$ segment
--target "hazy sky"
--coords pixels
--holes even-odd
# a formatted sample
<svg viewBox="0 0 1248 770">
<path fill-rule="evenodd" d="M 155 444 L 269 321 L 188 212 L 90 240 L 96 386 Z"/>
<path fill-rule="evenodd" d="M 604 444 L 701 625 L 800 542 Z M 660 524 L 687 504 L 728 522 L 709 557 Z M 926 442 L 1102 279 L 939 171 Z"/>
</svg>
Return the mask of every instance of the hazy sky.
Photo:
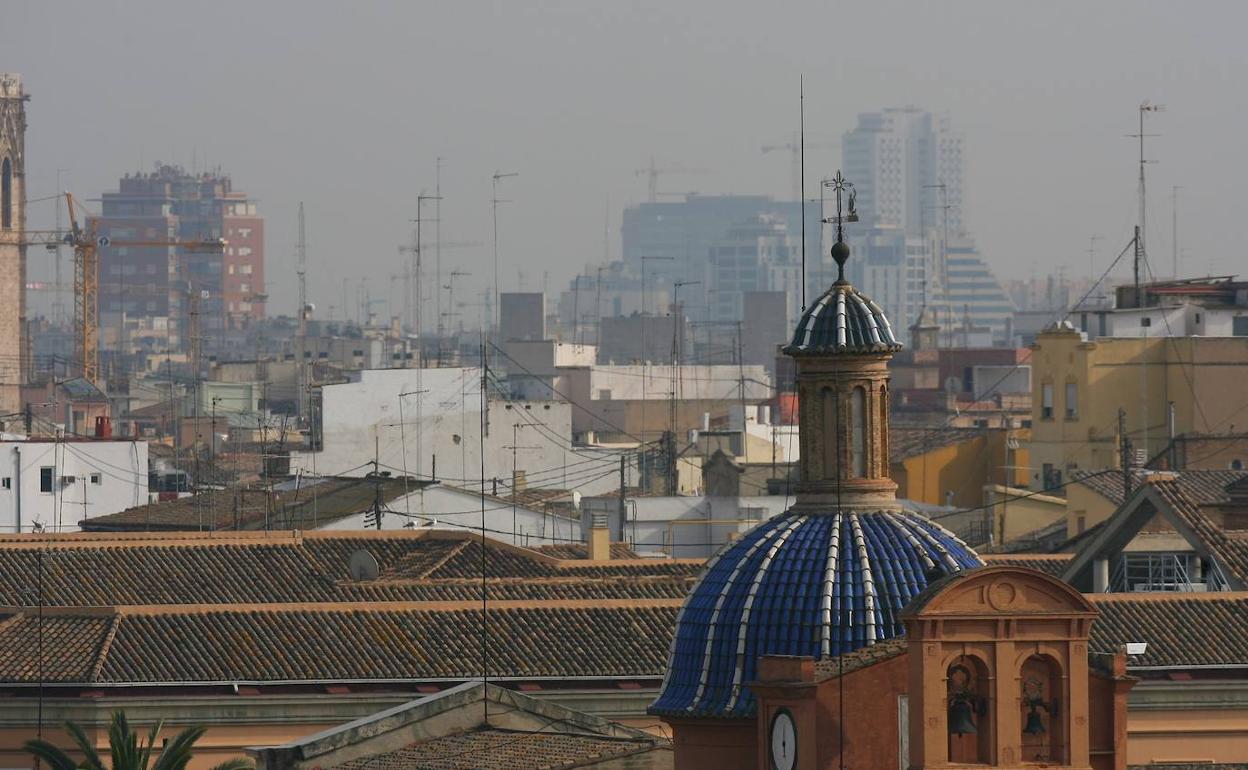
<svg viewBox="0 0 1248 770">
<path fill-rule="evenodd" d="M 908 103 L 950 113 L 968 141 L 966 222 L 1000 277 L 1089 272 L 1089 236 L 1100 234 L 1097 262 L 1101 266 L 1126 243 L 1136 212 L 1136 146 L 1122 135 L 1135 131 L 1137 104 L 1147 98 L 1168 107 L 1151 121 L 1150 207 L 1150 255 L 1169 272 L 1171 187 L 1180 184 L 1180 243 L 1189 271 L 1248 272 L 1240 230 L 1246 203 L 1243 137 L 1248 136 L 1244 32 L 1248 5 L 1241 2 L 739 2 L 340 2 L 6 2 L 0 5 L 0 71 L 22 72 L 29 93 L 28 180 L 32 199 L 55 191 L 56 168 L 66 169 L 62 186 L 94 199 L 126 171 L 149 170 L 155 160 L 218 165 L 259 202 L 266 219 L 270 312 L 294 312 L 296 207 L 306 202 L 311 296 L 320 305 L 341 304 L 342 278 L 368 278 L 374 298 L 402 300 L 389 278 L 401 269 L 396 246 L 409 238 L 417 193 L 433 189 L 435 156 L 444 156 L 442 240 L 479 241 L 482 246 L 444 252 L 444 264 L 473 272 L 471 290 L 484 288 L 490 272 L 490 174 L 497 169 L 521 173 L 505 183 L 500 222 L 505 291 L 516 287 L 518 267 L 532 290 L 549 270 L 551 289 L 565 287 L 575 267 L 602 259 L 606 211 L 610 210 L 610 254 L 618 255 L 620 210 L 646 196 L 646 180 L 634 174 L 650 159 L 712 170 L 711 174 L 663 177 L 659 190 L 788 194 L 789 156 L 759 148 L 788 140 L 797 125 L 797 77 L 806 75 L 808 137 L 835 139 L 864 111 Z M 808 179 L 835 168 L 840 154 L 810 151 Z M 51 224 L 51 203 L 31 206 L 31 227 Z M 47 275 L 47 256 L 31 251 L 32 276 Z"/>
</svg>

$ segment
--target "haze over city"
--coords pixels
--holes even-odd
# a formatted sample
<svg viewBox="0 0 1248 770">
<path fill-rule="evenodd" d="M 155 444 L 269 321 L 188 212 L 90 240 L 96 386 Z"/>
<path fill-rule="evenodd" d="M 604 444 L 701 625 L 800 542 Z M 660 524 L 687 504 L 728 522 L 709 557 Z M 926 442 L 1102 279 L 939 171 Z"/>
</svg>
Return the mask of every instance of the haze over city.
<svg viewBox="0 0 1248 770">
<path fill-rule="evenodd" d="M 661 177 L 661 192 L 758 193 L 790 198 L 789 154 L 759 149 L 792 141 L 798 120 L 798 78 L 805 76 L 808 143 L 837 142 L 861 112 L 911 104 L 947 115 L 966 138 L 967 192 L 963 215 L 987 261 L 1001 278 L 1043 275 L 1063 265 L 1075 276 L 1087 275 L 1089 238 L 1098 234 L 1098 265 L 1125 246 L 1136 216 L 1135 107 L 1147 98 L 1168 108 L 1148 125 L 1150 168 L 1150 252 L 1169 261 L 1172 185 L 1179 185 L 1180 247 L 1192 272 L 1235 272 L 1241 263 L 1237 224 L 1246 199 L 1236 147 L 1248 129 L 1248 102 L 1235 96 L 1247 65 L 1239 32 L 1248 10 L 1240 3 L 767 3 L 540 3 L 267 3 L 229 10 L 181 3 L 8 3 L 0 40 L 5 67 L 24 70 L 32 101 L 29 196 L 51 194 L 61 167 L 63 187 L 95 199 L 125 172 L 146 171 L 157 161 L 221 168 L 259 201 L 268 222 L 269 288 L 274 312 L 294 313 L 293 258 L 298 201 L 308 208 L 309 295 L 321 308 L 340 303 L 342 277 L 369 279 L 373 297 L 385 299 L 390 276 L 401 271 L 396 245 L 410 241 L 416 194 L 435 186 L 435 158 L 442 155 L 442 239 L 483 243 L 454 253 L 470 291 L 483 289 L 490 279 L 490 175 L 497 170 L 520 172 L 505 184 L 499 222 L 503 290 L 520 288 L 516 270 L 524 269 L 526 289 L 563 289 L 575 270 L 602 258 L 604 247 L 618 259 L 621 210 L 646 198 L 648 160 L 710 171 Z M 808 196 L 840 165 L 840 149 L 807 150 Z M 51 226 L 51 203 L 30 204 L 31 226 Z M 32 259 L 31 278 L 48 278 L 47 263 Z"/>
<path fill-rule="evenodd" d="M 1248 264 L 1243 245 L 1248 3 L 1127 1 L 766 2 L 372 1 L 10 0 L 0 5 L 0 770 L 1248 770 Z"/>
</svg>

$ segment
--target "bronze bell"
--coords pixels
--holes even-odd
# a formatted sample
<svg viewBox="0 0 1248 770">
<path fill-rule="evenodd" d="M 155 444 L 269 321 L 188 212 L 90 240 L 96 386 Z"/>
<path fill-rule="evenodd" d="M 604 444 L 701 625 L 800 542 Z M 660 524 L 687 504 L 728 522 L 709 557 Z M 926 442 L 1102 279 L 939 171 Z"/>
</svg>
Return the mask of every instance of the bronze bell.
<svg viewBox="0 0 1248 770">
<path fill-rule="evenodd" d="M 1034 706 L 1032 706 L 1027 716 L 1026 723 L 1023 730 L 1024 733 L 1030 735 L 1039 735 L 1047 733 L 1038 709 Z"/>
<path fill-rule="evenodd" d="M 973 717 L 973 711 L 971 703 L 965 700 L 959 700 L 950 705 L 949 712 L 949 733 L 960 736 L 966 734 L 976 734 L 977 730 Z"/>
</svg>

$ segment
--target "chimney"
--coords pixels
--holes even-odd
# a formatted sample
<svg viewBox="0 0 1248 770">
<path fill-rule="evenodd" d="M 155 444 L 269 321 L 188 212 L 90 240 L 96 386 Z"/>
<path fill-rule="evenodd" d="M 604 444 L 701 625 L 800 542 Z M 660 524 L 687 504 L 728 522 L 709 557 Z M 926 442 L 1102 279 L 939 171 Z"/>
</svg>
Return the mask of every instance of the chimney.
<svg viewBox="0 0 1248 770">
<path fill-rule="evenodd" d="M 592 561 L 610 561 L 610 536 L 607 519 L 607 512 L 603 509 L 595 509 L 591 514 L 591 526 L 588 541 L 588 558 Z"/>
</svg>

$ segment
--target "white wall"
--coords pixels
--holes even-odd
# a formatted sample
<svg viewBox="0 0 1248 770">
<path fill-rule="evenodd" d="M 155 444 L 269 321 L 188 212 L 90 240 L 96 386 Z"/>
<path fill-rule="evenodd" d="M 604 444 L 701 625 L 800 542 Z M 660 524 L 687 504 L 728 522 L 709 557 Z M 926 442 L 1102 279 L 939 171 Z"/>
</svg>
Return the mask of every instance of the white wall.
<svg viewBox="0 0 1248 770">
<path fill-rule="evenodd" d="M 611 497 L 586 498 L 582 502 L 582 526 L 586 526 L 594 510 L 606 512 L 612 540 L 629 541 L 638 552 L 663 552 L 675 558 L 705 558 L 715 553 L 733 538 L 747 531 L 760 522 L 785 511 L 794 503 L 794 497 L 778 495 L 753 497 L 723 498 L 699 496 L 626 498 L 626 519 L 621 529 L 618 499 Z"/>
<path fill-rule="evenodd" d="M 441 479 L 452 485 L 475 485 L 482 476 L 479 446 L 481 431 L 480 392 L 481 369 L 475 368 L 367 370 L 359 373 L 356 382 L 323 387 L 324 450 L 316 453 L 302 452 L 292 454 L 292 471 L 360 477 L 371 471 L 375 452 L 383 470 L 415 477 Z M 613 452 L 571 446 L 571 405 L 559 401 L 490 401 L 488 405 L 488 431 L 485 440 L 485 478 L 499 477 L 505 484 L 511 479 L 514 444 L 516 467 L 529 477 L 531 486 L 574 488 L 590 493 L 612 489 L 617 484 L 610 471 L 617 463 Z M 400 421 L 400 393 L 410 394 L 403 397 Z"/>
<path fill-rule="evenodd" d="M 749 365 L 742 367 L 731 365 L 686 365 L 681 366 L 680 378 L 681 394 L 685 400 L 723 400 L 736 395 L 741 377 L 745 378 L 745 400 L 762 400 L 772 397 L 772 380 L 765 366 Z M 600 399 L 610 390 L 610 400 L 633 400 L 640 399 L 668 401 L 672 392 L 672 365 L 655 364 L 650 366 L 630 365 L 599 365 L 589 370 L 589 394 L 592 399 Z"/>
<path fill-rule="evenodd" d="M 437 485 L 396 499 L 387 504 L 388 511 L 383 516 L 381 529 L 392 530 L 414 527 L 465 530 L 479 533 L 482 521 L 481 500 L 476 492 Z M 581 541 L 581 522 L 551 515 L 522 506 L 516 506 L 514 512 L 511 504 L 487 497 L 485 504 L 485 524 L 487 537 L 523 546 L 562 544 Z M 368 528 L 363 513 L 330 523 L 320 529 L 332 530 L 360 530 Z"/>
<path fill-rule="evenodd" d="M 49 440 L 0 441 L 0 532 L 31 532 L 37 524 L 50 531 L 77 531 L 80 520 L 113 513 L 148 503 L 148 444 L 143 441 L 76 440 L 57 442 Z M 52 469 L 52 491 L 41 490 L 41 471 L 44 467 Z"/>
</svg>

